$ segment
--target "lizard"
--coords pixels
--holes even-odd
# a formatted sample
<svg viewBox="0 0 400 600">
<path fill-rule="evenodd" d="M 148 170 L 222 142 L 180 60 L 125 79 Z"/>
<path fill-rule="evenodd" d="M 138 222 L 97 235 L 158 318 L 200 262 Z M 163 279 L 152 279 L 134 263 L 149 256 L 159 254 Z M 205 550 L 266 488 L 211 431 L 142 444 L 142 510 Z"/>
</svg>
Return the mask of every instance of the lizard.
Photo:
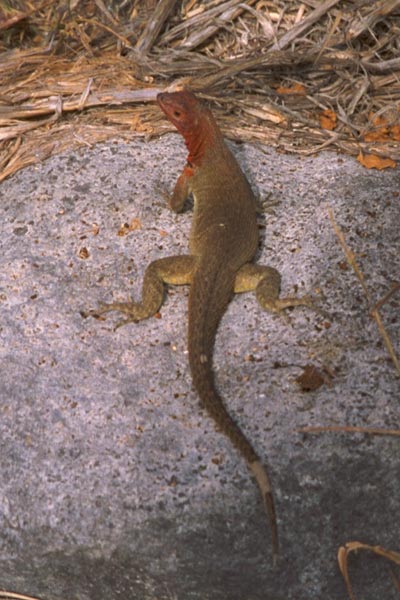
<svg viewBox="0 0 400 600">
<path fill-rule="evenodd" d="M 225 143 L 222 133 L 209 109 L 188 88 L 179 91 L 158 93 L 157 100 L 159 106 L 184 139 L 188 150 L 187 162 L 176 184 L 168 205 L 174 212 L 181 212 L 190 194 L 194 200 L 194 211 L 189 243 L 190 254 L 159 258 L 149 264 L 143 278 L 141 301 L 115 302 L 101 305 L 90 313 L 97 316 L 109 311 L 119 311 L 126 317 L 116 325 L 139 321 L 155 315 L 163 303 L 165 284 L 174 285 L 190 284 L 188 308 L 188 349 L 190 369 L 193 383 L 203 406 L 221 430 L 243 456 L 258 485 L 270 523 L 274 564 L 279 554 L 278 531 L 273 493 L 267 470 L 253 446 L 235 420 L 231 417 L 215 384 L 213 366 L 213 349 L 219 323 L 234 293 L 254 291 L 259 304 L 265 310 L 279 312 L 288 307 L 310 304 L 308 298 L 280 298 L 280 274 L 276 269 L 253 262 L 258 246 L 257 204 L 252 189 L 234 156 Z"/>
</svg>

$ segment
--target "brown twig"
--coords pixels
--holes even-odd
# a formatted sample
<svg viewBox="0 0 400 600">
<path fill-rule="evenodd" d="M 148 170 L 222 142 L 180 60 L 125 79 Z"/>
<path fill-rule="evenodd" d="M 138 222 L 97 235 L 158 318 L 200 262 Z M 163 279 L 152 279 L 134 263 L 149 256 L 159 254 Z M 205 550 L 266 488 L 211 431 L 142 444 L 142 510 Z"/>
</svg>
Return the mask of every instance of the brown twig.
<svg viewBox="0 0 400 600">
<path fill-rule="evenodd" d="M 176 0 L 160 0 L 157 5 L 152 16 L 151 16 L 138 41 L 135 48 L 139 54 L 147 54 L 151 49 L 155 43 L 160 32 L 163 26 L 177 3 Z"/>
<path fill-rule="evenodd" d="M 306 427 L 298 428 L 294 431 L 302 433 L 312 433 L 333 432 L 356 433 L 360 433 L 369 435 L 390 436 L 400 436 L 400 430 L 387 429 L 352 426 L 308 426 Z"/>
<path fill-rule="evenodd" d="M 164 45 L 171 42 L 178 37 L 184 34 L 184 38 L 180 44 L 180 48 L 187 50 L 196 48 L 205 42 L 218 32 L 223 27 L 230 23 L 245 10 L 241 5 L 243 0 L 228 0 L 193 17 L 188 19 L 168 32 L 160 42 Z M 250 6 L 254 4 L 256 0 L 247 0 L 247 5 Z"/>
<path fill-rule="evenodd" d="M 7 591 L 3 590 L 0 590 L 0 598 L 2 598 L 6 600 L 39 600 L 37 599 L 39 598 L 30 596 L 12 592 Z"/>
<path fill-rule="evenodd" d="M 351 583 L 348 570 L 348 557 L 351 552 L 356 551 L 365 550 L 373 553 L 388 560 L 400 566 L 400 554 L 377 545 L 373 546 L 356 541 L 348 542 L 347 543 L 339 548 L 337 557 L 340 570 L 345 581 L 350 600 L 356 600 L 356 598 Z"/>
<path fill-rule="evenodd" d="M 363 274 L 357 263 L 354 252 L 348 247 L 343 233 L 337 224 L 335 220 L 332 208 L 328 207 L 328 214 L 333 228 L 345 255 L 346 259 L 348 263 L 354 271 L 363 289 L 365 296 L 370 307 L 372 306 L 372 300 Z M 400 375 L 400 363 L 395 352 L 392 342 L 385 328 L 380 314 L 378 310 L 383 303 L 387 301 L 388 295 L 391 296 L 398 288 L 397 286 L 391 290 L 383 299 L 370 309 L 370 313 L 377 324 L 378 329 L 387 349 L 398 375 Z"/>
<path fill-rule="evenodd" d="M 319 6 L 307 17 L 297 23 L 272 46 L 271 51 L 282 50 L 285 48 L 308 29 L 334 6 L 341 0 L 326 0 Z"/>
</svg>

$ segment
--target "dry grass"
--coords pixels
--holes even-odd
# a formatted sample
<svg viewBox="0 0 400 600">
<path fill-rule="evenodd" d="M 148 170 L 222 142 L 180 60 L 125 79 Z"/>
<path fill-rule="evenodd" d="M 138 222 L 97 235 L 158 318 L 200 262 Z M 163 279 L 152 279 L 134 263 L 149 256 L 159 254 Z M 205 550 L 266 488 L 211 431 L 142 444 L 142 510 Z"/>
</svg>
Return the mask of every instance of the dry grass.
<svg viewBox="0 0 400 600">
<path fill-rule="evenodd" d="M 355 541 L 348 542 L 338 550 L 338 561 L 339 567 L 345 581 L 347 590 L 350 600 L 356 600 L 356 596 L 353 590 L 353 587 L 350 580 L 348 566 L 348 556 L 353 552 L 367 551 L 375 555 L 383 558 L 391 562 L 396 565 L 400 566 L 400 554 L 396 552 L 383 548 L 380 546 L 373 546 Z M 391 568 L 390 573 L 394 587 L 398 591 L 400 591 L 400 581 L 395 572 Z"/>
<path fill-rule="evenodd" d="M 374 154 L 394 160 L 400 159 L 400 0 L 382 0 L 372 3 L 368 0 L 188 0 L 181 2 L 170 0 L 122 0 L 106 3 L 101 0 L 17 0 L 0 0 L 0 180 L 29 164 L 66 149 L 115 137 L 150 136 L 170 130 L 153 103 L 157 91 L 178 81 L 184 82 L 209 100 L 228 137 L 236 139 L 265 142 L 289 152 L 312 153 L 327 147 L 355 155 Z"/>
</svg>

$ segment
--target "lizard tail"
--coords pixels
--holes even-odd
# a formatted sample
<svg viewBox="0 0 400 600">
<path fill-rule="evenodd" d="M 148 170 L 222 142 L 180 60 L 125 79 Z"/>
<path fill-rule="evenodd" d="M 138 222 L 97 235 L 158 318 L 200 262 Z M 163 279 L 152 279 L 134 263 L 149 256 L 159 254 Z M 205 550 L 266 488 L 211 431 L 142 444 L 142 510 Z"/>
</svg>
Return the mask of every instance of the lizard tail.
<svg viewBox="0 0 400 600">
<path fill-rule="evenodd" d="M 214 260 L 201 262 L 190 287 L 189 304 L 189 360 L 193 383 L 202 404 L 219 428 L 231 441 L 245 459 L 258 484 L 270 524 L 271 530 L 274 565 L 279 554 L 279 546 L 276 516 L 271 484 L 266 470 L 251 443 L 228 412 L 221 397 L 215 387 L 212 363 L 214 342 L 218 326 L 232 295 L 235 276 L 235 272 L 230 270 L 224 265 L 217 266 Z"/>
<path fill-rule="evenodd" d="M 270 523 L 273 554 L 273 564 L 276 565 L 279 555 L 279 541 L 275 507 L 274 499 L 271 485 L 267 471 L 259 459 L 249 464 L 248 465 L 252 472 L 256 480 L 260 490 L 266 512 Z"/>
</svg>

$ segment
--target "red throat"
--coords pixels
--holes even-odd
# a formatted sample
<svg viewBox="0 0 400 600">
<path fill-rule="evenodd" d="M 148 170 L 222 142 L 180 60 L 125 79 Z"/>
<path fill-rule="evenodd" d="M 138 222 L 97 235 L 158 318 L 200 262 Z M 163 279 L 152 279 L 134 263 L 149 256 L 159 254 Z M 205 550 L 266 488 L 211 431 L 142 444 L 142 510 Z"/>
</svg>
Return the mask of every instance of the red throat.
<svg viewBox="0 0 400 600">
<path fill-rule="evenodd" d="M 197 98 L 189 91 L 184 90 L 179 92 L 158 94 L 157 100 L 161 108 L 168 118 L 175 126 L 184 138 L 189 152 L 188 159 L 189 164 L 195 165 L 199 166 L 206 152 L 210 150 L 214 145 L 218 136 L 218 129 L 209 110 L 199 102 Z"/>
</svg>

